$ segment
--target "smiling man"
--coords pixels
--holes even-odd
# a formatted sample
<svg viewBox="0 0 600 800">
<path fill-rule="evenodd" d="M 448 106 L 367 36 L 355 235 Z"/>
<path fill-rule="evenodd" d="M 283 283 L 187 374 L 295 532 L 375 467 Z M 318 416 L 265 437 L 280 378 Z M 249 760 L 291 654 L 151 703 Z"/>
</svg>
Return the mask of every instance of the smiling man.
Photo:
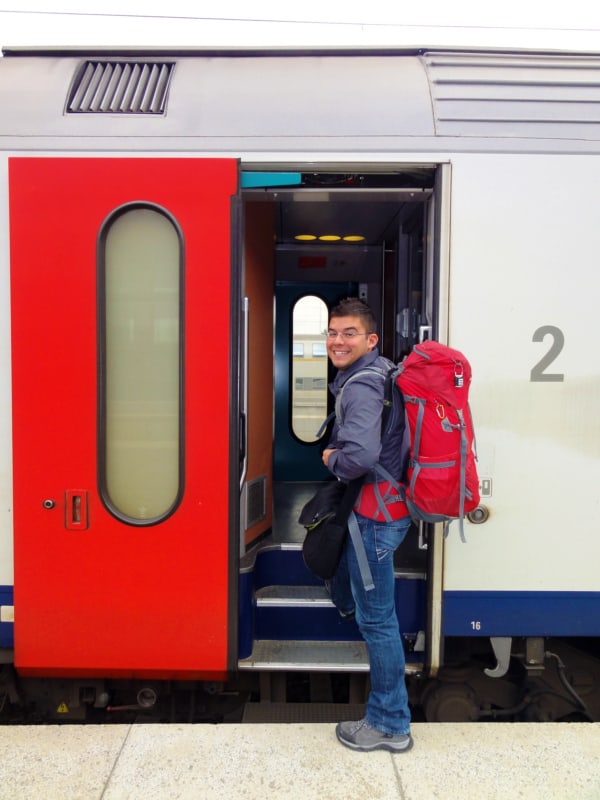
<svg viewBox="0 0 600 800">
<path fill-rule="evenodd" d="M 371 590 L 365 589 L 351 537 L 347 538 L 338 570 L 330 585 L 332 599 L 344 619 L 354 616 L 369 650 L 371 686 L 364 719 L 339 723 L 336 728 L 337 739 L 347 747 L 360 751 L 385 750 L 395 753 L 407 752 L 413 744 L 410 732 L 410 714 L 405 683 L 405 658 L 395 606 L 393 553 L 403 540 L 410 525 L 407 508 L 395 489 L 386 481 L 381 481 L 374 469 L 379 462 L 396 481 L 401 479 L 403 470 L 401 445 L 404 431 L 404 410 L 394 406 L 382 433 L 382 418 L 385 376 L 392 364 L 378 354 L 375 320 L 369 307 L 358 298 L 347 298 L 331 311 L 327 336 L 328 356 L 338 372 L 330 388 L 336 398 L 343 391 L 336 407 L 336 417 L 331 440 L 323 455 L 323 461 L 333 475 L 345 482 L 365 475 L 365 482 L 354 508 L 374 584 Z"/>
<path fill-rule="evenodd" d="M 331 317 L 327 335 L 327 349 L 329 357 L 336 368 L 340 370 L 345 370 L 361 357 L 375 348 L 378 341 L 378 337 L 374 330 L 362 330 L 365 326 L 370 327 L 371 323 L 368 318 L 350 315 L 342 317 Z M 341 304 L 344 309 L 344 303 L 349 305 L 348 300 Z"/>
</svg>

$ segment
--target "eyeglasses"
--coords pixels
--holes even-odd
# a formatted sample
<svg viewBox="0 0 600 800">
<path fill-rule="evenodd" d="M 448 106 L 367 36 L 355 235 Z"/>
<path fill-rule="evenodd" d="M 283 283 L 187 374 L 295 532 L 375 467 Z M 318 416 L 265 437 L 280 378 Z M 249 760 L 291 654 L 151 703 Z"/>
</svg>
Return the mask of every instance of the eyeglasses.
<svg viewBox="0 0 600 800">
<path fill-rule="evenodd" d="M 328 330 L 326 335 L 328 339 L 334 340 L 340 335 L 344 341 L 352 341 L 355 337 L 360 336 L 369 336 L 371 332 L 364 333 L 360 333 L 355 331 L 340 331 Z"/>
</svg>

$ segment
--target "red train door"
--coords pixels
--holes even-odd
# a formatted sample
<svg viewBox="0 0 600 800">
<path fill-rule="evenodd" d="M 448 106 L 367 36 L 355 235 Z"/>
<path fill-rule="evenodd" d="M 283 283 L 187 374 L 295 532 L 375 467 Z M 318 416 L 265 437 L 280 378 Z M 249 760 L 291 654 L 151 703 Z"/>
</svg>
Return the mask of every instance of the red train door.
<svg viewBox="0 0 600 800">
<path fill-rule="evenodd" d="M 231 613 L 230 554 L 236 554 L 236 522 L 231 520 L 228 485 L 235 485 L 229 435 L 235 379 L 232 374 L 231 202 L 237 191 L 237 164 L 234 160 L 78 158 L 12 158 L 9 166 L 11 246 L 15 584 L 15 663 L 21 674 L 195 678 L 223 676 L 234 661 L 235 613 Z"/>
</svg>

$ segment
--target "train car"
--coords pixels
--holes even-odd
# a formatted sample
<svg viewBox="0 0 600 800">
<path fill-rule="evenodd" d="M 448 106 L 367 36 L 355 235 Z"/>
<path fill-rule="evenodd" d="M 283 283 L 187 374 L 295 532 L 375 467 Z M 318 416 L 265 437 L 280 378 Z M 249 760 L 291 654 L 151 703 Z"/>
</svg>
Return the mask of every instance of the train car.
<svg viewBox="0 0 600 800">
<path fill-rule="evenodd" d="M 0 686 L 2 718 L 30 715 L 45 720 L 115 719 L 147 707 L 187 719 L 222 718 L 243 703 L 325 700 L 360 703 L 367 686 L 368 658 L 355 623 L 341 622 L 322 585 L 303 567 L 298 510 L 327 474 L 320 460 L 327 434 L 316 434 L 331 408 L 324 333 L 331 304 L 350 294 L 365 298 L 377 313 L 382 353 L 398 362 L 421 340 L 432 337 L 466 353 L 473 368 L 471 406 L 476 428 L 481 504 L 465 523 L 466 543 L 451 526 L 416 524 L 396 556 L 396 595 L 412 705 L 430 721 L 490 719 L 600 719 L 600 506 L 600 429 L 595 412 L 600 392 L 595 315 L 599 292 L 600 54 L 484 51 L 67 51 L 13 49 L 0 58 L 0 431 Z"/>
</svg>

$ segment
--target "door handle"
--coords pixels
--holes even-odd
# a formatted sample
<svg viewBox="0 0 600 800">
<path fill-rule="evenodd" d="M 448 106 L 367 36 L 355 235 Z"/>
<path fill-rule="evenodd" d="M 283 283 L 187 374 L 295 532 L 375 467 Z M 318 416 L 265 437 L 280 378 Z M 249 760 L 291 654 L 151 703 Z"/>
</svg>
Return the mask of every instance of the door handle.
<svg viewBox="0 0 600 800">
<path fill-rule="evenodd" d="M 419 344 L 432 338 L 432 325 L 419 325 Z"/>
<path fill-rule="evenodd" d="M 67 490 L 65 493 L 65 527 L 70 530 L 84 530 L 88 528 L 88 493 L 84 490 Z"/>
<path fill-rule="evenodd" d="M 240 394 L 239 399 L 240 413 L 239 417 L 240 429 L 239 433 L 240 443 L 240 492 L 242 489 L 246 478 L 248 463 L 247 438 L 247 431 L 248 421 L 247 417 L 248 399 L 249 342 L 249 298 L 245 296 L 242 300 L 242 340 L 240 358 Z"/>
</svg>

